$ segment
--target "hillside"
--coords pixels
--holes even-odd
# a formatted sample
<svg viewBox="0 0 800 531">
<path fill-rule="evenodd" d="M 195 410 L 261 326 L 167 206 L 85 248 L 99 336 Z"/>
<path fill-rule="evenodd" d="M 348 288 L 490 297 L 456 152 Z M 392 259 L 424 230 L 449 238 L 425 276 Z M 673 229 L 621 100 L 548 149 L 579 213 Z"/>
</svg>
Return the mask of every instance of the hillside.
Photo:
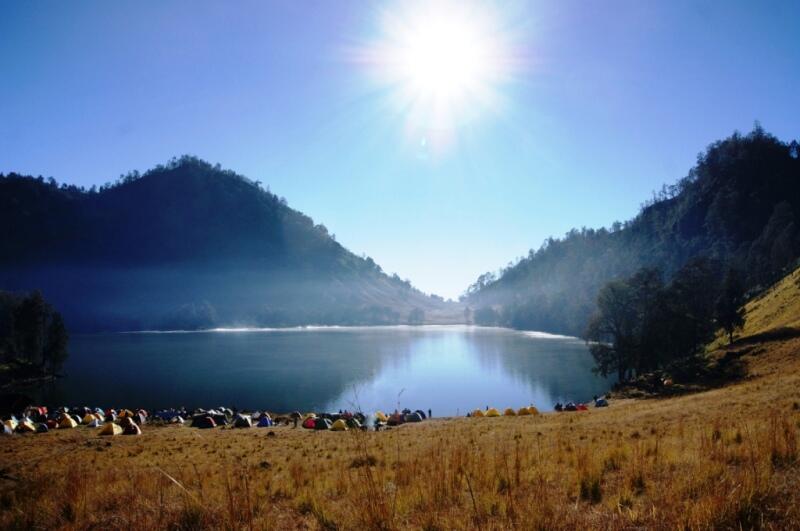
<svg viewBox="0 0 800 531">
<path fill-rule="evenodd" d="M 0 512 L 0 526 L 7 528 L 100 528 L 433 529 L 798 529 L 800 518 L 800 338 L 768 339 L 747 336 L 725 351 L 737 354 L 749 371 L 746 379 L 714 390 L 673 398 L 611 401 L 610 407 L 582 412 L 491 418 L 438 419 L 377 432 L 332 432 L 290 428 L 197 430 L 186 426 L 144 424 L 142 436 L 98 437 L 96 428 L 81 428 L 7 438 L 0 462 L 0 496 L 7 510 Z M 797 314 L 786 306 L 767 320 L 752 303 L 748 308 L 746 330 L 776 329 Z M 791 277 L 770 290 L 769 300 L 792 300 L 799 290 Z"/>
<path fill-rule="evenodd" d="M 693 257 L 706 256 L 741 272 L 747 288 L 757 292 L 793 269 L 800 254 L 800 165 L 797 142 L 785 143 L 757 128 L 746 136 L 735 134 L 710 146 L 686 176 L 673 186 L 666 187 L 641 209 L 635 218 L 624 223 L 616 223 L 610 228 L 573 230 L 561 239 L 550 239 L 539 249 L 497 275 L 484 274 L 466 292 L 465 301 L 475 312 L 475 321 L 482 324 L 499 324 L 516 328 L 582 335 L 595 306 L 598 290 L 610 280 L 629 276 L 641 267 L 658 267 L 668 278 Z"/>
<path fill-rule="evenodd" d="M 0 290 L 23 291 L 38 289 L 61 310 L 71 330 L 126 330 L 228 326 L 277 326 L 315 324 L 389 324 L 406 323 L 415 308 L 414 321 L 445 322 L 460 314 L 456 306 L 420 292 L 398 277 L 386 275 L 371 258 L 358 257 L 336 242 L 323 225 L 287 206 L 285 201 L 251 180 L 192 157 L 183 157 L 145 173 L 124 175 L 116 184 L 87 191 L 53 181 L 11 174 L 0 178 Z"/>
<path fill-rule="evenodd" d="M 748 302 L 745 307 L 746 311 L 746 321 L 740 336 L 746 337 L 784 328 L 794 328 L 800 330 L 800 267 L 782 279 L 767 291 L 758 297 Z"/>
</svg>

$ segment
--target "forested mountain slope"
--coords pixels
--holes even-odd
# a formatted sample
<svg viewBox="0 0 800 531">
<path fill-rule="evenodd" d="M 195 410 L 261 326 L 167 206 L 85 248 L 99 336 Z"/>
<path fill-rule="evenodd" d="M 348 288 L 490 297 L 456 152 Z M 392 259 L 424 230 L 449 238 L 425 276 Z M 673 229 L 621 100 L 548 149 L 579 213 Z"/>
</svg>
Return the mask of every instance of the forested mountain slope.
<svg viewBox="0 0 800 531">
<path fill-rule="evenodd" d="M 610 280 L 629 276 L 640 267 L 659 267 L 668 278 L 691 258 L 703 256 L 717 260 L 725 267 L 740 271 L 748 289 L 755 291 L 767 286 L 788 272 L 800 256 L 800 165 L 797 142 L 785 143 L 766 133 L 758 126 L 748 135 L 735 134 L 708 147 L 685 178 L 664 189 L 645 205 L 634 219 L 609 228 L 573 230 L 561 239 L 550 239 L 539 249 L 497 275 L 487 273 L 468 289 L 464 300 L 474 311 L 475 321 L 480 324 L 499 324 L 512 327 L 582 335 L 593 311 L 599 289 Z"/>
<path fill-rule="evenodd" d="M 181 157 L 141 175 L 134 172 L 109 185 L 87 191 L 48 180 L 9 174 L 0 179 L 0 289 L 19 291 L 38 289 L 62 311 L 68 326 L 74 330 L 130 330 L 154 328 L 199 328 L 227 325 L 272 326 L 315 324 L 396 324 L 414 320 L 441 321 L 460 314 L 454 305 L 421 293 L 399 277 L 386 275 L 372 259 L 353 255 L 309 217 L 288 207 L 286 202 L 253 181 L 193 157 Z"/>
</svg>

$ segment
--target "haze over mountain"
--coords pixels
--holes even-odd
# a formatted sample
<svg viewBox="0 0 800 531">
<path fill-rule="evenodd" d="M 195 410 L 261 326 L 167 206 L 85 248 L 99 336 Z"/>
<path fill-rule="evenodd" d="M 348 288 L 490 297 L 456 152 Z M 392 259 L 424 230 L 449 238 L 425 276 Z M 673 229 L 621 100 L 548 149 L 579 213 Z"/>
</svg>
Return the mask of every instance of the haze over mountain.
<svg viewBox="0 0 800 531">
<path fill-rule="evenodd" d="M 668 277 L 694 257 L 707 257 L 740 272 L 748 289 L 757 290 L 766 287 L 795 267 L 800 253 L 800 150 L 796 141 L 783 142 L 757 127 L 747 135 L 736 134 L 712 144 L 683 179 L 654 195 L 635 218 L 608 228 L 572 230 L 560 239 L 549 238 L 543 246 L 498 274 L 485 273 L 469 288 L 464 299 L 475 311 L 475 322 L 583 336 L 589 318 L 595 309 L 597 295 L 601 287 L 611 280 L 627 277 L 641 267 L 657 267 Z"/>
<path fill-rule="evenodd" d="M 369 257 L 358 257 L 336 242 L 324 226 L 288 206 L 284 200 L 262 188 L 261 184 L 193 157 L 181 157 L 141 175 L 133 172 L 111 185 L 87 191 L 38 178 L 9 174 L 0 179 L 0 287 L 14 291 L 42 290 L 46 298 L 63 313 L 68 326 L 75 331 L 165 329 L 187 329 L 226 326 L 348 325 L 447 322 L 460 315 L 458 305 L 422 293 L 396 275 L 389 276 Z"/>
</svg>

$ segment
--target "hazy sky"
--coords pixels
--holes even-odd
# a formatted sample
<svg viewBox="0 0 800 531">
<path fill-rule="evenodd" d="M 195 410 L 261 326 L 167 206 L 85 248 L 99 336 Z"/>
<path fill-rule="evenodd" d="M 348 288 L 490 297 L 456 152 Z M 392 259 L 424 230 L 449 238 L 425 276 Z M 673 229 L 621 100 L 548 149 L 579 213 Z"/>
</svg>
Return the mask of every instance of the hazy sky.
<svg viewBox="0 0 800 531">
<path fill-rule="evenodd" d="M 396 272 L 425 291 L 455 297 L 482 272 L 495 269 L 573 227 L 598 227 L 631 217 L 652 191 L 685 175 L 701 149 L 736 130 L 749 131 L 755 120 L 784 140 L 800 136 L 800 2 L 668 1 L 581 1 L 461 3 L 445 7 L 444 27 L 439 31 L 430 3 L 296 2 L 274 0 L 265 2 L 0 2 L 0 172 L 16 171 L 83 185 L 101 184 L 133 169 L 142 171 L 179 154 L 193 154 L 263 182 L 295 207 L 323 223 L 352 251 L 370 255 L 389 272 Z"/>
</svg>

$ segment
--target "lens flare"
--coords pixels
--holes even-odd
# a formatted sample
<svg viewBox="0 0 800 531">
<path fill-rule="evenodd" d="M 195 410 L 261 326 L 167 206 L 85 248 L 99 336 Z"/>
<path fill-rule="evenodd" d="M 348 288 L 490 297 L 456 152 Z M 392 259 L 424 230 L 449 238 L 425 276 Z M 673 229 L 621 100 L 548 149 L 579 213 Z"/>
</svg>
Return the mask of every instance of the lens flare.
<svg viewBox="0 0 800 531">
<path fill-rule="evenodd" d="M 502 22 L 488 3 L 461 2 L 404 3 L 382 13 L 379 37 L 358 51 L 358 59 L 368 65 L 376 81 L 388 94 L 394 115 L 404 116 L 406 129 L 414 141 L 443 145 L 451 143 L 454 131 L 460 126 L 473 121 L 485 112 L 498 110 L 502 103 L 500 86 L 510 78 L 513 66 Z"/>
</svg>

